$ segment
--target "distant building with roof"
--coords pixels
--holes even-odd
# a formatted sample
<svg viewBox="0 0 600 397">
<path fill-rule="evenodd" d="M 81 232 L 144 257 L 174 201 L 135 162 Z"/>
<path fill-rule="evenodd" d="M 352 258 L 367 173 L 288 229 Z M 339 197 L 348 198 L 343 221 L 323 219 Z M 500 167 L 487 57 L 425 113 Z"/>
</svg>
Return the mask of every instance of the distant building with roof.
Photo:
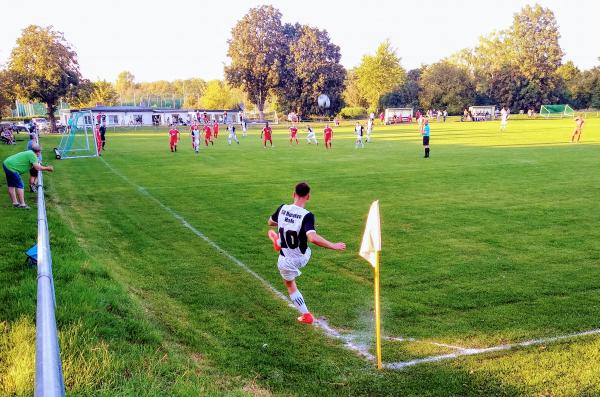
<svg viewBox="0 0 600 397">
<path fill-rule="evenodd" d="M 85 123 L 92 124 L 100 122 L 108 126 L 165 126 L 173 124 L 189 124 L 196 121 L 202 122 L 205 117 L 211 122 L 216 120 L 220 123 L 240 123 L 240 109 L 184 109 L 162 108 L 154 108 L 138 106 L 96 106 L 74 109 L 64 109 L 60 111 L 60 119 L 63 124 L 67 125 L 72 113 L 74 112 L 87 111 L 91 112 L 91 120 L 85 120 Z"/>
</svg>

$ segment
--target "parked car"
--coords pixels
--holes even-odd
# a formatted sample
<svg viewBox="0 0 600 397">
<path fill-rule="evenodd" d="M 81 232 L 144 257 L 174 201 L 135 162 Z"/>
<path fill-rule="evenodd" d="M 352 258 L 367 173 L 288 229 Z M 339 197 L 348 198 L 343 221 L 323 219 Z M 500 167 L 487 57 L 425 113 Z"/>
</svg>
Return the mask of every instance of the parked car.
<svg viewBox="0 0 600 397">
<path fill-rule="evenodd" d="M 13 132 L 18 133 L 23 132 L 25 133 L 29 133 L 29 129 L 25 126 L 21 124 L 16 124 L 12 122 L 0 122 L 0 130 L 2 130 L 10 128 Z"/>
<path fill-rule="evenodd" d="M 49 125 L 48 121 L 44 118 L 32 118 L 32 120 L 31 121 L 36 124 L 38 132 L 39 131 L 44 131 L 48 130 L 49 126 Z"/>
<path fill-rule="evenodd" d="M 66 126 L 60 122 L 57 121 L 56 125 L 57 131 L 57 132 L 62 134 L 63 133 L 66 131 Z"/>
<path fill-rule="evenodd" d="M 25 125 L 20 123 L 18 124 L 14 124 L 13 127 L 12 126 L 14 132 L 21 133 L 19 132 L 29 133 L 30 131 L 28 127 Z"/>
</svg>

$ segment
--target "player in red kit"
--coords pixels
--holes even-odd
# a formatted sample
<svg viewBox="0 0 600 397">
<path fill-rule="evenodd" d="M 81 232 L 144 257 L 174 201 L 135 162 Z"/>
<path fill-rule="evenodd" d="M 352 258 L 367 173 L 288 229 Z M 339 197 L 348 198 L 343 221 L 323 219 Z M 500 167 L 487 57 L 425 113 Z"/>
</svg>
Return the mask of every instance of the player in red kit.
<svg viewBox="0 0 600 397">
<path fill-rule="evenodd" d="M 102 141 L 100 131 L 100 127 L 98 124 L 95 129 L 95 137 L 96 141 L 97 149 L 98 156 L 101 156 L 102 146 Z"/>
<path fill-rule="evenodd" d="M 272 130 L 270 126 L 269 128 L 269 124 L 267 121 L 266 124 L 264 128 L 263 127 L 262 132 L 261 134 L 263 138 L 264 148 L 266 148 L 266 144 L 268 140 L 269 141 L 271 145 L 271 147 L 273 147 L 272 136 Z"/>
<path fill-rule="evenodd" d="M 169 130 L 170 144 L 170 148 L 171 152 L 176 152 L 177 150 L 177 144 L 179 140 L 180 136 L 180 132 L 174 126 Z"/>
<path fill-rule="evenodd" d="M 210 126 L 206 125 L 203 128 L 205 144 L 207 147 L 210 141 L 211 145 L 214 145 L 214 143 L 212 139 L 212 132 Z"/>
<path fill-rule="evenodd" d="M 333 132 L 329 125 L 327 124 L 324 130 L 324 135 L 325 145 L 326 149 L 331 149 L 332 147 L 332 138 Z"/>
<path fill-rule="evenodd" d="M 292 141 L 295 140 L 297 145 L 298 143 L 297 134 L 298 130 L 293 124 L 290 128 L 290 144 L 292 144 Z"/>
<path fill-rule="evenodd" d="M 219 125 L 217 121 L 215 120 L 213 123 L 213 134 L 215 139 L 218 139 L 219 127 Z"/>
</svg>

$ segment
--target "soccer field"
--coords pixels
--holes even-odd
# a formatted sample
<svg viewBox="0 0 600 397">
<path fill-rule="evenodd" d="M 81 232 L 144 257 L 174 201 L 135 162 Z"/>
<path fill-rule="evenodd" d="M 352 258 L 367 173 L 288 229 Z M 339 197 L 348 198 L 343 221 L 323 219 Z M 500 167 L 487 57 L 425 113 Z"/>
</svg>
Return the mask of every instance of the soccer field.
<svg viewBox="0 0 600 397">
<path fill-rule="evenodd" d="M 280 203 L 290 202 L 294 183 L 307 180 L 312 189 L 307 208 L 315 214 L 317 231 L 329 240 L 346 242 L 348 249 L 342 253 L 313 248 L 313 257 L 297 282 L 311 311 L 354 345 L 374 347 L 372 269 L 357 253 L 370 202 L 380 199 L 382 226 L 381 280 L 383 363 L 403 365 L 412 360 L 574 334 L 600 328 L 600 118 L 586 121 L 581 144 L 568 144 L 573 120 L 510 120 L 507 131 L 499 133 L 499 122 L 431 124 L 431 159 L 425 159 L 416 125 L 376 126 L 372 143 L 355 150 L 351 124 L 334 130 L 333 151 L 326 152 L 319 132 L 319 146 L 305 144 L 305 127 L 299 129 L 300 144 L 289 145 L 286 126 L 274 130 L 274 148 L 263 149 L 257 128 L 229 147 L 223 130 L 214 146 L 201 148 L 199 156 L 192 152 L 188 131 L 183 129 L 178 153 L 169 152 L 167 131 L 153 129 L 107 133 L 107 150 L 101 158 L 54 161 L 56 172 L 46 178 L 59 319 L 67 386 L 75 393 L 117 395 L 143 389 L 147 395 L 233 394 L 268 395 L 575 395 L 600 393 L 600 335 L 594 334 L 427 363 L 378 373 L 369 362 L 320 329 L 294 323 L 297 314 L 272 289 L 286 293 L 276 266 L 277 256 L 266 236 L 266 220 Z M 5 346 L 18 319 L 31 318 L 31 303 L 2 310 Z M 10 287 L 3 294 L 4 300 L 27 296 L 27 270 L 19 269 L 19 283 L 5 273 L 0 282 Z M 77 378 L 87 360 L 74 353 L 105 362 L 89 351 L 102 341 L 109 361 L 89 370 L 90 380 Z M 16 210 L 3 208 L 1 213 L 11 227 L 2 233 L 5 240 L 17 238 L 11 230 L 21 223 Z M 4 273 L 14 271 L 20 248 L 14 241 L 2 259 Z M 58 138 L 45 136 L 42 141 L 49 159 Z M 65 340 L 65 329 L 75 330 L 72 344 Z M 0 361 L 9 362 L 6 346 L 0 351 Z M 121 372 L 122 367 L 131 367 L 130 379 Z M 13 149 L 2 147 L 0 152 L 5 158 Z M 10 371 L 0 372 L 7 384 Z M 76 327 L 87 330 L 83 339 Z"/>
</svg>

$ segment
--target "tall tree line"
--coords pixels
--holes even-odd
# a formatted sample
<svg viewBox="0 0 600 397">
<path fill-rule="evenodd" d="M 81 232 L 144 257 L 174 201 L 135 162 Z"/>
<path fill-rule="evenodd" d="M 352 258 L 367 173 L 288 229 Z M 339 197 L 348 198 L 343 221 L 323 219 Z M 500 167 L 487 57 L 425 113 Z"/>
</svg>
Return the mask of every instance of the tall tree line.
<svg viewBox="0 0 600 397">
<path fill-rule="evenodd" d="M 512 25 L 507 29 L 481 37 L 476 48 L 463 50 L 446 59 L 408 72 L 405 79 L 398 79 L 398 84 L 380 95 L 377 106 L 366 100 L 368 89 L 359 85 L 356 71 L 369 66 L 364 58 L 360 66 L 348 74 L 344 96 L 348 105 L 358 107 L 381 108 L 399 106 L 446 109 L 451 113 L 458 113 L 467 106 L 475 104 L 494 104 L 508 107 L 514 110 L 537 109 L 543 104 L 558 103 L 568 103 L 579 109 L 600 107 L 600 65 L 582 72 L 571 62 L 563 63 L 564 53 L 559 43 L 560 33 L 554 13 L 548 8 L 527 5 L 514 16 Z M 388 67 L 388 74 L 393 75 L 397 65 Z"/>
</svg>

